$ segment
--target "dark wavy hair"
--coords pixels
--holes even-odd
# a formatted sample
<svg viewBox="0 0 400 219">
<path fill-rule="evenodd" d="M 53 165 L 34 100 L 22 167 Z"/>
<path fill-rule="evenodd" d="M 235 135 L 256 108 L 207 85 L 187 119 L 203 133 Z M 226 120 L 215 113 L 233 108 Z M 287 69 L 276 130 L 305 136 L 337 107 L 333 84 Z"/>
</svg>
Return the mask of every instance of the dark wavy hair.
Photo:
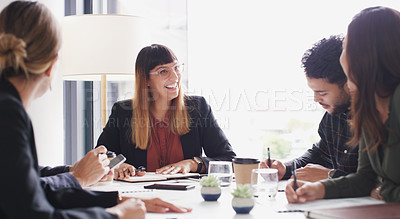
<svg viewBox="0 0 400 219">
<path fill-rule="evenodd" d="M 343 36 L 339 35 L 333 35 L 327 39 L 325 38 L 321 40 L 314 44 L 312 48 L 308 49 L 304 54 L 302 58 L 302 66 L 308 78 L 323 79 L 327 79 L 329 83 L 337 84 L 341 87 L 347 82 L 347 78 L 341 66 L 339 61 L 342 50 Z"/>
<path fill-rule="evenodd" d="M 371 7 L 363 10 L 354 17 L 348 27 L 348 32 L 346 40 L 346 51 L 348 67 L 348 77 L 356 86 L 357 90 L 352 97 L 352 104 L 351 109 L 352 113 L 351 126 L 351 130 L 353 134 L 350 144 L 354 145 L 358 143 L 364 134 L 369 137 L 367 148 L 375 151 L 381 144 L 385 146 L 387 129 L 381 120 L 380 115 L 376 107 L 375 94 L 383 98 L 392 96 L 396 88 L 400 83 L 400 12 L 390 8 L 382 7 Z"/>
</svg>

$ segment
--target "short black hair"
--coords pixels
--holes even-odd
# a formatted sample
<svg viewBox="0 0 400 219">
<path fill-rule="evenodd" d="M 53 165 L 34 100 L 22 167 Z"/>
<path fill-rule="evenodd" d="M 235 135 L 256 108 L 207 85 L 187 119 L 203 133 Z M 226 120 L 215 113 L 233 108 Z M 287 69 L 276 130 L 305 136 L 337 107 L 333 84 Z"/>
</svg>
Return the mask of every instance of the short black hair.
<svg viewBox="0 0 400 219">
<path fill-rule="evenodd" d="M 339 35 L 332 35 L 327 39 L 325 38 L 321 40 L 314 44 L 312 48 L 307 50 L 304 54 L 302 58 L 302 66 L 308 78 L 323 79 L 327 79 L 329 83 L 337 84 L 342 87 L 346 82 L 347 78 L 341 66 L 339 61 L 342 50 L 343 36 Z"/>
</svg>

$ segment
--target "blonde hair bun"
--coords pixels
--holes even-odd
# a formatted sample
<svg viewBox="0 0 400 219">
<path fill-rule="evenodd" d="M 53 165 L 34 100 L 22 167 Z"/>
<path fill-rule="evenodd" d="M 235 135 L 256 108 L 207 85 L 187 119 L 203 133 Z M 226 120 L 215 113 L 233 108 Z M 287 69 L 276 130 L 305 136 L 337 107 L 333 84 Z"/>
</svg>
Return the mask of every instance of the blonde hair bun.
<svg viewBox="0 0 400 219">
<path fill-rule="evenodd" d="M 0 34 L 0 71 L 1 71 L 8 68 L 12 68 L 16 71 L 20 68 L 24 71 L 25 75 L 27 73 L 24 59 L 27 57 L 26 46 L 25 42 L 21 39 L 17 38 L 15 35 L 11 34 L 3 33 L 4 34 Z"/>
</svg>

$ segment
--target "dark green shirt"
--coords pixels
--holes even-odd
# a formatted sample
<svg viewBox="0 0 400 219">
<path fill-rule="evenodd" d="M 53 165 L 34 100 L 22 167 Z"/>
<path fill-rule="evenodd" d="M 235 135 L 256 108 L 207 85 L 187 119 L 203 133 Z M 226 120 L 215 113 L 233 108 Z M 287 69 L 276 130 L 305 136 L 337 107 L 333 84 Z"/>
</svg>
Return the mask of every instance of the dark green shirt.
<svg viewBox="0 0 400 219">
<path fill-rule="evenodd" d="M 322 182 L 325 186 L 326 191 L 325 198 L 355 197 L 364 196 L 369 196 L 372 189 L 375 188 L 378 183 L 382 184 L 380 195 L 388 202 L 400 202 L 400 117 L 400 86 L 398 86 L 392 96 L 389 108 L 390 111 L 388 119 L 385 124 L 390 130 L 387 135 L 388 145 L 374 151 L 365 150 L 368 143 L 368 136 L 363 136 L 360 142 L 359 149 L 359 159 L 357 172 L 346 176 L 331 180 L 323 180 Z M 380 156 L 379 150 L 383 151 Z"/>
</svg>

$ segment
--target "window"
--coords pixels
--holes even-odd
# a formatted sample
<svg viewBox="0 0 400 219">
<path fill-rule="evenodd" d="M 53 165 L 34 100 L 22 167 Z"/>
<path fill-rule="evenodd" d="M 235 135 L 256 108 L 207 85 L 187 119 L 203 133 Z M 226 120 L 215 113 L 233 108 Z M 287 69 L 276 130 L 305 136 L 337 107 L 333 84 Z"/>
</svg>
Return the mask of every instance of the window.
<svg viewBox="0 0 400 219">
<path fill-rule="evenodd" d="M 287 160 L 301 155 L 319 139 L 317 132 L 318 125 L 325 111 L 318 104 L 313 102 L 313 94 L 307 86 L 305 75 L 301 66 L 301 58 L 304 52 L 322 38 L 337 34 L 345 34 L 347 26 L 354 15 L 366 7 L 375 6 L 377 1 L 323 1 L 319 0 L 295 1 L 271 1 L 253 0 L 249 1 L 209 0 L 188 1 L 188 38 L 189 78 L 188 83 L 190 94 L 198 94 L 206 97 L 238 156 L 261 158 L 266 154 L 266 147 L 270 147 L 273 158 Z M 396 1 L 379 1 L 378 4 L 400 9 L 400 4 Z"/>
<path fill-rule="evenodd" d="M 313 0 L 288 2 L 256 0 L 244 1 L 216 0 L 189 1 L 185 0 L 142 0 L 94 0 L 93 5 L 93 13 L 109 13 L 142 16 L 152 23 L 153 27 L 149 44 L 154 43 L 164 44 L 171 48 L 185 64 L 184 82 L 187 86 L 189 95 L 202 95 L 208 100 L 218 121 L 231 143 L 238 156 L 262 158 L 266 152 L 266 147 L 270 147 L 273 158 L 287 160 L 301 155 L 319 139 L 317 132 L 318 125 L 325 111 L 317 104 L 313 102 L 313 93 L 307 86 L 305 77 L 300 61 L 304 52 L 322 38 L 337 34 L 345 34 L 347 26 L 354 15 L 364 8 L 376 5 L 376 1 L 356 0 L 349 2 L 344 0 L 330 1 Z M 77 126 L 91 122 L 93 131 L 92 144 L 95 144 L 101 131 L 98 92 L 99 82 L 94 82 L 91 89 L 77 92 L 79 97 L 93 97 L 93 118 L 81 116 L 82 120 Z M 115 101 L 133 97 L 133 80 L 123 82 L 108 82 L 108 111 Z M 381 0 L 379 4 L 400 10 L 400 4 L 395 0 Z M 79 108 L 76 113 L 81 114 L 85 111 Z M 80 89 L 85 89 L 83 84 Z"/>
<path fill-rule="evenodd" d="M 140 16 L 146 19 L 151 28 L 150 29 L 148 44 L 157 43 L 166 45 L 171 48 L 182 62 L 187 63 L 187 31 L 186 0 L 168 0 L 164 1 L 150 0 L 143 1 L 139 0 L 88 0 L 78 1 L 68 0 L 66 6 L 66 14 L 82 14 L 79 10 L 79 4 L 83 5 L 83 12 L 97 14 L 118 14 Z M 98 81 L 91 82 L 73 81 L 64 81 L 64 113 L 66 134 L 65 140 L 66 148 L 65 159 L 67 164 L 72 164 L 92 148 L 97 142 L 97 140 L 102 131 L 101 123 L 100 82 Z M 134 93 L 134 80 L 128 80 L 126 81 L 107 81 L 107 114 L 110 115 L 113 104 L 117 101 L 132 98 Z M 183 78 L 184 83 L 187 84 L 187 73 Z"/>
</svg>

